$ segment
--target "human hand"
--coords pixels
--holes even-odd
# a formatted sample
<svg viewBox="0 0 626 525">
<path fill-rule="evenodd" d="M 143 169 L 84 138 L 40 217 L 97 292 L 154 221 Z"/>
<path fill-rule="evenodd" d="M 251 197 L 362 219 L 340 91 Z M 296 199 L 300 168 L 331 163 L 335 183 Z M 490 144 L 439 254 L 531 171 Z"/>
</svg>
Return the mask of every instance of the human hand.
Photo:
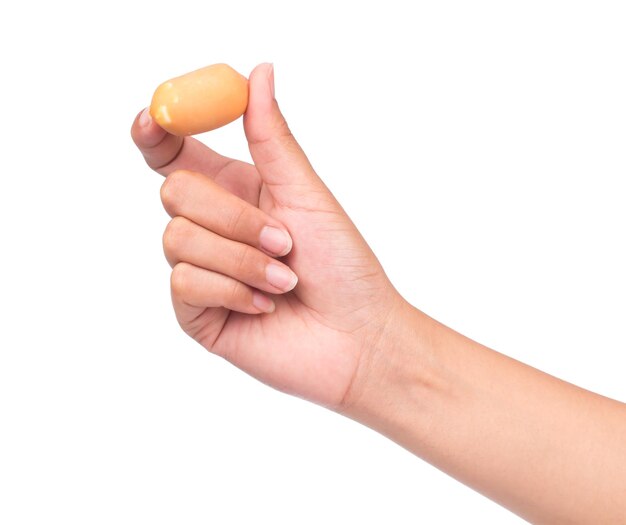
<svg viewBox="0 0 626 525">
<path fill-rule="evenodd" d="M 359 232 L 312 167 L 287 126 L 274 97 L 274 78 L 272 65 L 262 64 L 251 73 L 249 103 L 244 119 L 244 127 L 254 165 L 223 157 L 193 138 L 169 135 L 143 112 L 134 121 L 131 134 L 149 166 L 167 177 L 160 192 L 165 209 L 173 217 L 164 233 L 164 252 L 173 269 L 171 277 L 172 299 L 177 318 L 183 330 L 210 351 L 221 356 L 253 376 L 278 389 L 339 410 L 357 396 L 355 377 L 366 377 L 374 353 L 381 349 L 395 314 L 406 306 Z"/>
<path fill-rule="evenodd" d="M 221 355 L 250 374 L 279 389 L 333 408 L 384 434 L 432 464 L 534 523 L 624 523 L 626 405 L 559 380 L 481 345 L 436 322 L 404 301 L 391 285 L 376 258 L 336 200 L 315 173 L 283 119 L 273 95 L 272 67 L 262 64 L 250 76 L 250 95 L 244 125 L 254 165 L 222 157 L 196 140 L 169 135 L 142 114 L 133 124 L 132 135 L 149 165 L 167 177 L 161 192 L 165 208 L 173 218 L 164 235 L 165 254 L 172 267 L 172 295 L 177 318 L 185 331 L 212 352 Z M 263 233 L 266 226 L 277 228 L 269 239 Z M 300 280 L 294 289 L 288 267 Z M 278 267 L 288 272 L 282 281 L 278 278 Z M 289 233 L 280 246 L 280 231 Z"/>
</svg>

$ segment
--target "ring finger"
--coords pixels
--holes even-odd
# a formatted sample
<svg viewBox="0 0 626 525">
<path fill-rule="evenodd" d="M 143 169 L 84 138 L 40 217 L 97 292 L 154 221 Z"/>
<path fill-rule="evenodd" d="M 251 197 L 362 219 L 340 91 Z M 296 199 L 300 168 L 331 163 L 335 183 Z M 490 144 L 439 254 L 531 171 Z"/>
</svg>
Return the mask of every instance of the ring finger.
<svg viewBox="0 0 626 525">
<path fill-rule="evenodd" d="M 206 308 L 223 307 L 227 309 L 249 314 L 268 313 L 273 312 L 275 307 L 273 301 L 266 296 L 244 284 L 227 276 L 200 268 L 185 262 L 176 264 L 171 275 L 171 286 L 172 298 L 177 317 L 181 319 L 187 319 Z"/>
</svg>

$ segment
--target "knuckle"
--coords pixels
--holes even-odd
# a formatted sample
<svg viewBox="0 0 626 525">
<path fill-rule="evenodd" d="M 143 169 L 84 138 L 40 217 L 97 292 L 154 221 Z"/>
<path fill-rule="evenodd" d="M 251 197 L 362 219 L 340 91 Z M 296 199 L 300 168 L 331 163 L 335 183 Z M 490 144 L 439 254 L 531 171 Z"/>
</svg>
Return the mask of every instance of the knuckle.
<svg viewBox="0 0 626 525">
<path fill-rule="evenodd" d="M 294 140 L 294 137 L 288 124 L 285 118 L 281 116 L 278 120 L 275 125 L 275 136 L 290 140 Z"/>
<path fill-rule="evenodd" d="M 227 236 L 232 239 L 236 239 L 240 237 L 240 234 L 244 226 L 248 212 L 245 205 L 237 206 L 237 207 L 224 218 L 224 231 Z"/>
<path fill-rule="evenodd" d="M 171 214 L 176 214 L 180 209 L 180 205 L 183 201 L 184 189 L 190 179 L 191 175 L 190 173 L 183 170 L 176 170 L 168 175 L 162 185 L 160 192 L 161 200 L 165 209 Z"/>
<path fill-rule="evenodd" d="M 274 123 L 273 130 L 273 135 L 277 141 L 278 140 L 283 146 L 290 145 L 297 142 L 284 116 L 281 115 L 277 117 Z"/>
<path fill-rule="evenodd" d="M 234 256 L 231 263 L 232 265 L 232 275 L 233 275 L 241 279 L 246 272 L 247 274 L 247 264 L 246 249 L 245 247 L 240 250 L 237 250 L 237 252 Z"/>
<path fill-rule="evenodd" d="M 257 250 L 247 245 L 243 245 L 237 252 L 232 262 L 233 266 L 234 275 L 244 279 L 252 277 L 254 265 L 255 257 Z"/>
<path fill-rule="evenodd" d="M 185 218 L 181 216 L 175 216 L 167 225 L 163 234 L 163 248 L 166 255 L 173 255 L 183 252 L 184 244 L 189 236 L 190 228 L 190 222 Z"/>
<path fill-rule="evenodd" d="M 226 304 L 232 306 L 238 305 L 241 301 L 241 298 L 244 286 L 240 282 L 232 280 L 228 286 L 227 295 L 227 299 Z"/>
<path fill-rule="evenodd" d="M 174 266 L 171 275 L 170 282 L 172 294 L 177 297 L 183 297 L 187 296 L 191 286 L 190 279 L 190 266 L 185 263 L 179 263 Z"/>
</svg>

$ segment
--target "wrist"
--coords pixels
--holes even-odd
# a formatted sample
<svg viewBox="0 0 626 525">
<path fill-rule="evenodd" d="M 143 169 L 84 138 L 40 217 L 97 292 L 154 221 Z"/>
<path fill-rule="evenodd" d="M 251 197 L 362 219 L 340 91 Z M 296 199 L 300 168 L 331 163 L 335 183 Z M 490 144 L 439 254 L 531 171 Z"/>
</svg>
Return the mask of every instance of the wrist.
<svg viewBox="0 0 626 525">
<path fill-rule="evenodd" d="M 436 343 L 442 336 L 442 331 L 449 330 L 399 297 L 396 307 L 389 312 L 388 322 L 364 353 L 350 388 L 339 411 L 343 414 L 387 435 L 397 441 L 403 433 L 401 428 L 409 425 L 415 429 L 415 418 L 426 417 L 426 408 L 432 406 L 439 391 L 445 388 L 442 378 L 437 374 Z"/>
</svg>

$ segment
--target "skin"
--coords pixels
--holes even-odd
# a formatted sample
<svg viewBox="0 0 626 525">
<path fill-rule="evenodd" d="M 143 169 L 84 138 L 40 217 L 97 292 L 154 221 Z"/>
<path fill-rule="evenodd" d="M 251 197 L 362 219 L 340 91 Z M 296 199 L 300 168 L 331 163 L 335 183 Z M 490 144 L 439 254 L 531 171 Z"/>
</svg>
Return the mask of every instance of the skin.
<svg viewBox="0 0 626 525">
<path fill-rule="evenodd" d="M 157 126 L 144 111 L 135 119 L 130 133 L 149 166 L 166 177 L 160 194 L 165 208 L 172 218 L 163 236 L 165 256 L 173 268 L 171 278 L 172 300 L 180 327 L 201 345 L 276 389 L 314 401 L 377 430 L 450 475 L 533 523 L 626 523 L 626 405 L 564 382 L 468 339 L 409 305 L 391 285 L 375 255 L 313 168 L 287 126 L 275 99 L 273 67 L 263 63 L 250 74 L 250 100 L 244 119 L 244 128 L 254 165 L 223 157 L 192 137 L 174 137 Z"/>
</svg>

